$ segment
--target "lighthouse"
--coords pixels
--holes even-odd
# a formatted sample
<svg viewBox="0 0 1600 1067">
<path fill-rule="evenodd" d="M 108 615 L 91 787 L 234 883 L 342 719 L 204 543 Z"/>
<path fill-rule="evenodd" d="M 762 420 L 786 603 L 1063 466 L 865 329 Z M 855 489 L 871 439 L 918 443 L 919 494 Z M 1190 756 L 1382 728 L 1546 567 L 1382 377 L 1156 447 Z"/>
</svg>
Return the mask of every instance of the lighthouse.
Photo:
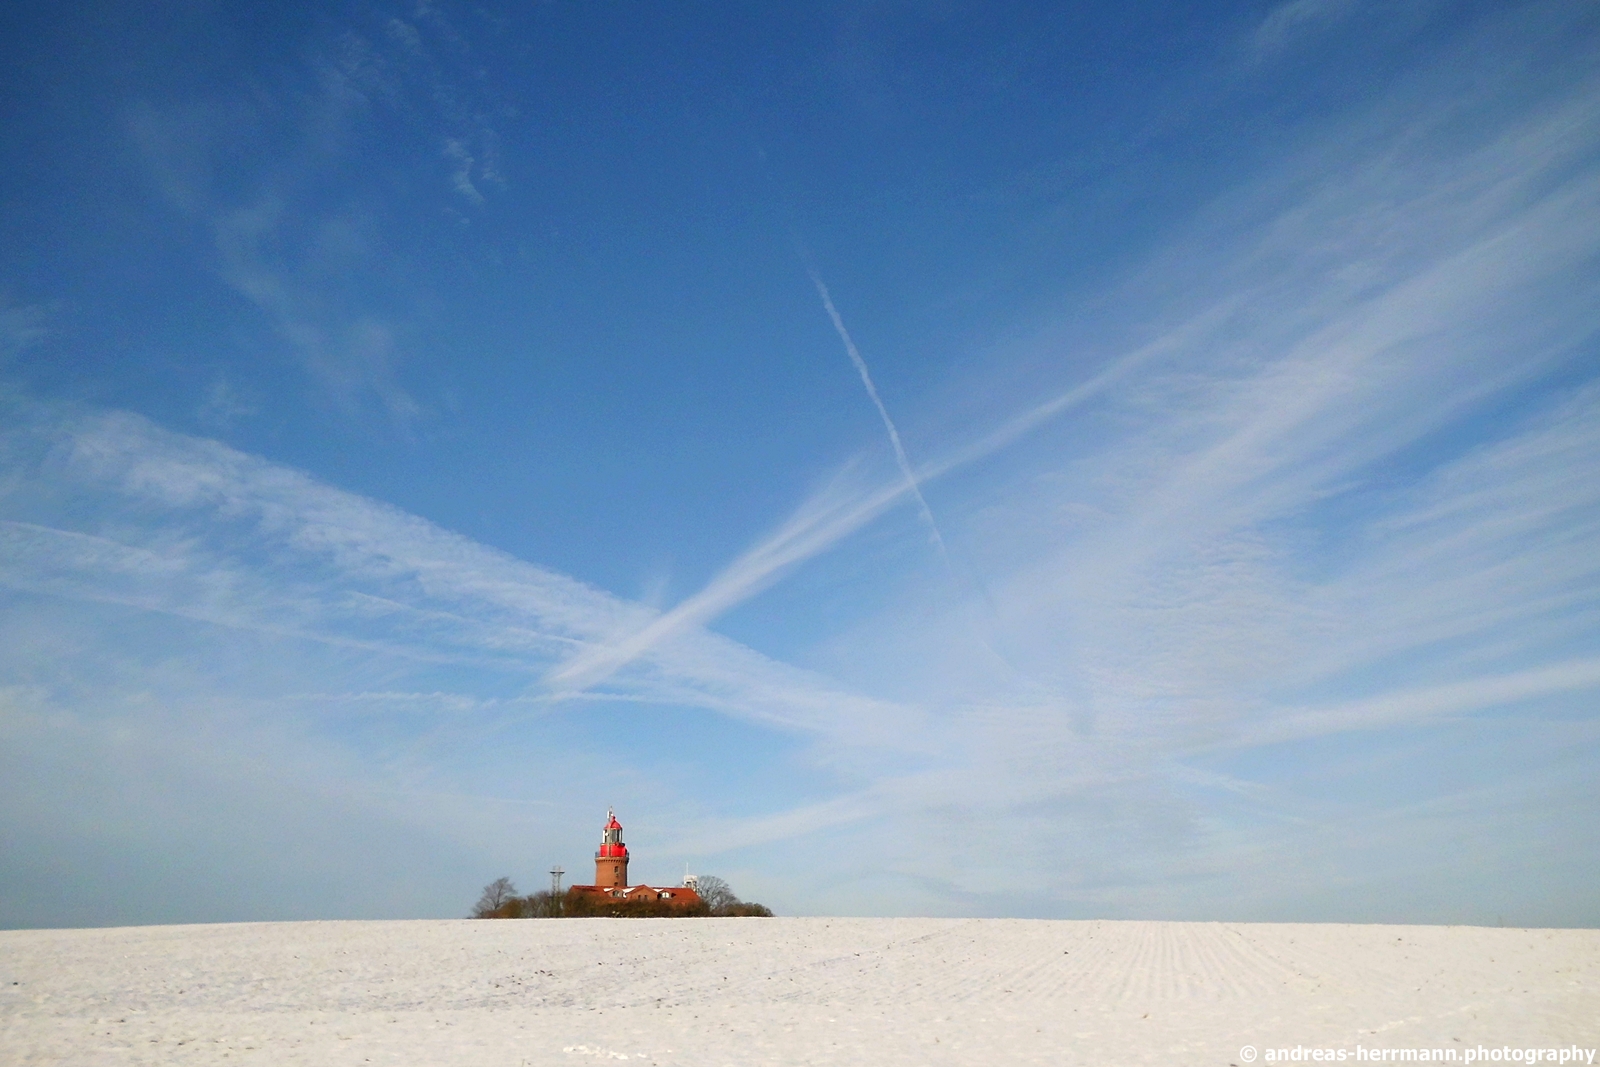
<svg viewBox="0 0 1600 1067">
<path fill-rule="evenodd" d="M 613 810 L 608 809 L 601 842 L 595 854 L 595 885 L 572 885 L 565 897 L 565 914 L 582 916 L 702 914 L 704 910 L 701 899 L 695 887 L 687 881 L 682 887 L 657 887 L 628 884 L 629 852 L 622 839 L 622 827 Z"/>
<path fill-rule="evenodd" d="M 604 827 L 602 841 L 595 855 L 596 869 L 595 886 L 603 888 L 626 888 L 628 884 L 628 851 L 621 838 L 622 828 L 613 810 L 608 809 L 607 823 Z"/>
</svg>

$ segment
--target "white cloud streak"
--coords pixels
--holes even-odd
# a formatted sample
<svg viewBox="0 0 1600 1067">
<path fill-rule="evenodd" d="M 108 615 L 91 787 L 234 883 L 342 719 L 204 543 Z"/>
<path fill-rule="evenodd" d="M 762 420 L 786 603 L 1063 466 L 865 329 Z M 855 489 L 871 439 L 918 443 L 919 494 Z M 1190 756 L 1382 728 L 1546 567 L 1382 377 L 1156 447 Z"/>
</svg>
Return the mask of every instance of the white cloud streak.
<svg viewBox="0 0 1600 1067">
<path fill-rule="evenodd" d="M 821 495 L 678 606 L 611 647 L 585 652 L 553 673 L 551 682 L 572 688 L 594 683 L 683 628 L 702 626 L 881 515 L 921 486 L 999 453 L 1071 410 L 1112 397 L 1163 410 L 1203 402 L 1196 415 L 1156 427 L 1154 440 L 1208 432 L 1207 424 L 1238 428 L 1200 453 L 1150 452 L 1144 463 L 1182 465 L 1144 496 L 1131 544 L 1145 544 L 1158 527 L 1176 528 L 1179 514 L 1213 525 L 1249 521 L 1216 508 L 1223 485 L 1272 493 L 1248 505 L 1263 514 L 1317 498 L 1349 472 L 1405 445 L 1484 397 L 1540 372 L 1539 350 L 1558 353 L 1564 341 L 1546 336 L 1522 360 L 1506 363 L 1480 326 L 1461 331 L 1457 323 L 1482 320 L 1488 306 L 1504 309 L 1495 327 L 1525 346 L 1542 328 L 1516 307 L 1514 296 L 1569 273 L 1596 245 L 1600 178 L 1581 171 L 1550 187 L 1596 138 L 1595 84 L 1583 82 L 1570 97 L 1487 134 L 1468 152 L 1428 156 L 1440 114 L 1426 114 L 1395 131 L 1358 126 L 1339 135 L 1348 146 L 1368 142 L 1369 157 L 1289 200 L 1279 214 L 1238 235 L 1203 232 L 1124 286 L 1125 293 L 1165 291 L 1172 283 L 1159 271 L 1192 271 L 1194 262 L 1209 263 L 1213 293 L 1208 305 L 1146 342 L 1111 360 L 1087 379 L 1004 420 L 998 428 L 913 470 L 897 448 L 903 481 L 840 498 L 835 490 Z M 1297 192 L 1306 180 L 1297 166 L 1321 167 L 1321 150 L 1288 167 L 1278 180 Z M 1457 331 L 1465 358 L 1444 359 L 1438 338 Z M 1232 366 L 1203 387 L 1199 368 L 1211 363 L 1220 370 Z M 1282 190 L 1254 188 L 1251 197 L 1284 202 Z M 1204 405 L 1208 387 L 1229 407 Z M 1397 120 L 1383 113 L 1372 121 L 1381 128 Z M 1182 377 L 1156 372 L 1183 365 Z M 1401 160 L 1396 143 L 1416 158 Z"/>
<path fill-rule="evenodd" d="M 10 492 L 12 508 L 52 516 L 62 495 L 100 496 L 99 513 L 131 513 L 103 530 L 66 530 L 47 522 L 6 520 L 0 528 L 0 580 L 14 588 L 112 602 L 247 630 L 273 633 L 425 661 L 491 665 L 531 680 L 567 650 L 607 644 L 647 623 L 653 612 L 548 570 L 510 558 L 385 505 L 334 489 L 300 474 L 211 442 L 167 433 L 132 415 L 35 415 L 17 420 L 4 443 L 11 471 L 35 470 Z M 864 739 L 891 729 L 910 710 L 856 696 L 713 634 L 686 635 L 641 663 L 609 689 L 617 697 L 704 708 L 790 730 Z M 263 562 L 246 566 L 241 559 L 255 555 Z"/>
<path fill-rule="evenodd" d="M 14 304 L 5 294 L 0 293 L 0 366 L 20 353 L 44 340 L 49 334 L 47 309 L 38 306 Z"/>
<path fill-rule="evenodd" d="M 691 628 L 701 627 L 769 587 L 795 567 L 833 548 L 914 493 L 926 522 L 938 533 L 918 487 L 997 453 L 1063 413 L 1095 399 L 1143 365 L 1173 351 L 1201 324 L 1195 323 L 1118 358 L 1088 380 L 1021 412 L 979 439 L 912 470 L 902 465 L 902 480 L 853 492 L 835 485 L 806 501 L 786 522 L 723 569 L 705 587 L 613 645 L 593 648 L 559 667 L 549 675 L 552 685 L 564 692 L 596 684 L 663 641 Z M 1201 317 L 1202 324 L 1225 315 L 1225 309 L 1214 309 Z M 897 458 L 904 464 L 906 456 L 897 448 Z"/>
<path fill-rule="evenodd" d="M 265 461 L 123 416 L 42 411 L 6 419 L 0 581 L 17 595 L 133 608 L 372 658 L 340 685 L 297 675 L 283 686 L 295 706 L 414 706 L 481 727 L 568 701 L 587 711 L 607 700 L 706 709 L 762 731 L 808 738 L 832 778 L 774 799 L 777 759 L 737 809 L 680 808 L 676 848 L 704 855 L 739 848 L 813 906 L 1020 907 L 1226 908 L 1246 881 L 1259 902 L 1305 892 L 1311 875 L 1382 868 L 1362 899 L 1379 902 L 1427 856 L 1488 856 L 1503 869 L 1536 870 L 1569 901 L 1594 820 L 1595 702 L 1600 673 L 1600 394 L 1591 363 L 1600 309 L 1600 86 L 1587 71 L 1538 98 L 1496 108 L 1433 83 L 1413 87 L 1212 208 L 1102 302 L 1116 355 L 1005 408 L 989 433 L 947 440 L 927 463 L 876 483 L 833 482 L 670 612 L 633 604 Z M 978 554 L 995 605 L 990 637 L 1019 671 L 999 678 L 970 646 L 970 606 L 912 580 L 801 655 L 822 673 L 799 670 L 707 631 L 713 619 L 846 540 L 927 483 L 1006 452 L 1003 477 L 950 479 L 942 527 Z M 457 685 L 415 666 L 470 669 L 477 682 Z M 49 704 L 26 677 L 4 699 Z M 13 662 L 30 662 L 29 634 L 13 625 Z M 1045 354 L 1077 369 L 1087 357 L 1070 347 Z M 54 711 L 25 718 L 38 733 Z"/>
<path fill-rule="evenodd" d="M 942 556 L 948 556 L 941 532 L 924 496 L 916 474 L 908 458 L 899 433 L 880 396 L 868 368 L 833 301 L 828 288 L 815 270 L 808 270 L 809 275 L 825 310 L 883 424 L 907 490 L 916 502 L 918 510 Z"/>
<path fill-rule="evenodd" d="M 320 194 L 325 175 L 348 168 L 376 113 L 402 115 L 436 147 L 452 196 L 444 207 L 456 217 L 485 203 L 485 190 L 505 184 L 495 164 L 498 136 L 484 116 L 496 109 L 493 101 L 483 99 L 482 70 L 451 70 L 471 52 L 443 12 L 419 8 L 413 24 L 394 18 L 366 37 L 352 30 L 311 50 L 290 118 L 253 95 L 219 96 L 175 108 L 138 103 L 129 109 L 126 126 L 152 180 L 173 207 L 210 228 L 221 280 L 261 310 L 293 359 L 309 373 L 322 399 L 349 418 L 376 410 L 398 430 L 407 431 L 428 412 L 401 380 L 408 360 L 405 325 L 413 295 L 402 290 L 380 300 L 350 285 L 349 278 L 381 276 L 376 264 L 397 257 L 378 240 L 380 207 L 368 202 L 331 203 Z M 250 155 L 239 144 L 244 141 L 274 146 L 237 189 L 222 178 Z"/>
<path fill-rule="evenodd" d="M 1281 52 L 1294 43 L 1318 29 L 1329 27 L 1350 16 L 1357 6 L 1356 0 L 1288 0 L 1272 9 L 1251 35 L 1251 46 L 1257 58 L 1269 58 Z"/>
<path fill-rule="evenodd" d="M 885 776 L 847 802 L 810 806 L 791 823 L 765 815 L 719 829 L 734 839 L 813 833 L 837 846 L 850 812 L 872 811 L 907 874 L 964 880 L 954 863 L 928 864 L 940 820 L 962 821 L 959 849 L 1019 877 L 984 840 L 1016 840 L 1032 806 L 1101 813 L 1038 828 L 1057 861 L 1081 849 L 1105 872 L 1122 862 L 1093 838 L 1116 820 L 1137 844 L 1115 882 L 1212 877 L 1233 862 L 1253 864 L 1327 815 L 1293 791 L 1252 779 L 1258 749 L 1306 777 L 1358 781 L 1363 767 L 1324 765 L 1328 738 L 1408 767 L 1405 745 L 1425 734 L 1433 759 L 1483 783 L 1479 799 L 1524 788 L 1477 744 L 1525 744 L 1534 762 L 1560 759 L 1565 738 L 1585 738 L 1570 758 L 1592 768 L 1600 593 L 1600 400 L 1587 356 L 1600 325 L 1600 178 L 1591 153 L 1600 140 L 1600 84 L 1587 77 L 1463 140 L 1450 111 L 1398 100 L 1214 209 L 1187 237 L 1119 288 L 1148 321 L 1176 321 L 1051 400 L 1030 405 L 969 444 L 953 443 L 915 473 L 922 484 L 1007 450 L 1011 483 L 966 479 L 953 488 L 944 527 L 975 547 L 996 605 L 992 639 L 1021 673 L 998 677 L 967 649 L 968 607 L 921 588 L 812 651 L 829 673 L 939 707 L 944 739 L 961 738 L 964 753 L 926 778 Z M 828 493 L 690 599 L 699 626 L 910 496 L 898 483 L 853 494 Z M 1414 768 L 1351 790 L 1339 824 L 1359 826 L 1361 810 L 1408 818 L 1395 797 Z M 1594 808 L 1570 792 L 1576 773 L 1555 775 L 1543 819 Z M 1432 813 L 1429 831 L 1463 842 L 1490 832 Z M 675 623 L 670 611 L 621 652 L 636 655 Z"/>
<path fill-rule="evenodd" d="M 1544 697 L 1600 689 L 1600 658 L 1587 658 L 1504 674 L 1483 676 L 1425 689 L 1391 692 L 1379 698 L 1312 710 L 1279 709 L 1272 720 L 1244 730 L 1233 744 L 1255 746 L 1308 739 L 1334 733 L 1416 727 L 1448 717 L 1489 709 L 1503 709 Z"/>
</svg>

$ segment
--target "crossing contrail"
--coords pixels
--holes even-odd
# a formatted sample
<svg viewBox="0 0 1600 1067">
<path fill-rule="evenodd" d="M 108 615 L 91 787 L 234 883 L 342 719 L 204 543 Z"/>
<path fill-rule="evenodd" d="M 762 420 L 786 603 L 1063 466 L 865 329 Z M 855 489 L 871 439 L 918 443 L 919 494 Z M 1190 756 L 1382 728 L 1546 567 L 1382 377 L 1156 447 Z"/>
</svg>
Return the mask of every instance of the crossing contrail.
<svg viewBox="0 0 1600 1067">
<path fill-rule="evenodd" d="M 908 473 L 904 450 L 862 361 L 817 274 L 808 266 L 808 271 L 890 433 L 900 468 L 907 476 L 861 495 L 812 502 L 770 535 L 746 551 L 700 590 L 637 632 L 616 643 L 596 645 L 550 673 L 547 680 L 565 691 L 577 691 L 598 683 L 669 637 L 704 624 L 776 581 L 781 573 L 823 552 L 897 504 L 908 493 L 914 494 L 949 566 L 951 559 L 920 491 L 920 483 L 942 477 L 997 452 L 1056 417 L 1108 391 L 1135 370 L 1176 350 L 1201 328 L 1225 318 L 1237 304 L 1225 301 L 1170 336 L 1118 357 L 1090 379 L 1017 415 L 980 439 Z"/>
<path fill-rule="evenodd" d="M 948 553 L 942 534 L 924 497 L 897 430 L 879 395 L 866 364 L 848 331 L 831 297 L 829 290 L 815 269 L 808 267 L 808 273 L 822 301 L 824 307 L 884 424 L 898 465 L 909 490 L 912 494 L 941 554 L 948 560 Z"/>
</svg>

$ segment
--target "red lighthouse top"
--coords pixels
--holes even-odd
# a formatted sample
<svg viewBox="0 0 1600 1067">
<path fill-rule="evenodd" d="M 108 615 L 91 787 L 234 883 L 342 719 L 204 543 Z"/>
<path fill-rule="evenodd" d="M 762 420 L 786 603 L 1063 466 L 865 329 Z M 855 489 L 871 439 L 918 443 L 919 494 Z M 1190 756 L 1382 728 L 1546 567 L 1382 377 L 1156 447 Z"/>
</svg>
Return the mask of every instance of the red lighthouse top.
<svg viewBox="0 0 1600 1067">
<path fill-rule="evenodd" d="M 621 834 L 622 828 L 613 811 L 608 808 L 608 820 L 604 828 L 602 841 L 595 858 L 622 858 L 628 855 L 626 846 L 622 841 Z"/>
</svg>

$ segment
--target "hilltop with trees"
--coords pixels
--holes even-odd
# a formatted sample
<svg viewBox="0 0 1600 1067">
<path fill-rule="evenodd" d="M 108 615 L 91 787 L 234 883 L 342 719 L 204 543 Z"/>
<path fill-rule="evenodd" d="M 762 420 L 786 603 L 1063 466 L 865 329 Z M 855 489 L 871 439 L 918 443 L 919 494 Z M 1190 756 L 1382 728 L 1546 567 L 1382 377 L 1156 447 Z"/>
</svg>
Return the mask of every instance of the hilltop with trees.
<svg viewBox="0 0 1600 1067">
<path fill-rule="evenodd" d="M 724 879 L 709 875 L 698 878 L 699 902 L 687 905 L 652 898 L 624 900 L 570 891 L 558 895 L 545 891 L 519 897 L 511 878 L 501 877 L 488 884 L 472 910 L 470 918 L 644 917 L 771 917 L 773 911 L 758 903 L 741 901 Z"/>
</svg>

